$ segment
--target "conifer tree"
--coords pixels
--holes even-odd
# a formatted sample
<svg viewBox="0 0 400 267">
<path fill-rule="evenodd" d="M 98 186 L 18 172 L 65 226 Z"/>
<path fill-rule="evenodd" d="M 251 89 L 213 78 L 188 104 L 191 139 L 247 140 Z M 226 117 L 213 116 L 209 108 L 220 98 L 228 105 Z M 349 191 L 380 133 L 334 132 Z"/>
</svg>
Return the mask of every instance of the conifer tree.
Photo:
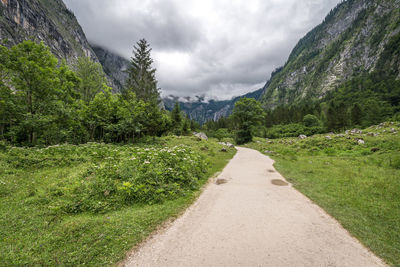
<svg viewBox="0 0 400 267">
<path fill-rule="evenodd" d="M 360 105 L 357 103 L 355 103 L 352 108 L 351 111 L 351 119 L 352 125 L 361 125 L 362 115 L 362 111 Z"/>
<path fill-rule="evenodd" d="M 179 103 L 177 102 L 176 102 L 172 111 L 171 110 L 171 114 L 172 126 L 176 135 L 181 135 L 182 133 L 182 127 L 183 117 L 181 112 Z"/>
<path fill-rule="evenodd" d="M 152 67 L 153 61 L 151 57 L 151 49 L 148 43 L 145 39 L 141 39 L 134 47 L 133 56 L 130 61 L 130 65 L 127 71 L 129 76 L 124 90 L 125 92 L 130 91 L 135 93 L 138 99 L 147 102 L 158 105 L 160 101 L 159 89 L 157 87 L 157 81 L 155 77 L 156 69 Z"/>
</svg>

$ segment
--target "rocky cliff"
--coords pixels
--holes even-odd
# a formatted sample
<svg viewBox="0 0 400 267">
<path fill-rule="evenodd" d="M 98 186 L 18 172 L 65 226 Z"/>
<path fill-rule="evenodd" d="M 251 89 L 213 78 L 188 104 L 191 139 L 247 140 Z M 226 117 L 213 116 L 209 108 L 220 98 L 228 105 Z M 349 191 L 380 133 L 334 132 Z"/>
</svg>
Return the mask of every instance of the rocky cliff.
<svg viewBox="0 0 400 267">
<path fill-rule="evenodd" d="M 65 5 L 62 0 L 0 0 L 0 38 L 1 42 L 8 46 L 11 46 L 27 39 L 35 40 L 44 42 L 58 58 L 64 59 L 69 63 L 73 63 L 79 56 L 86 56 L 90 57 L 97 62 L 97 58 L 86 38 L 84 32 L 73 14 Z"/>
<path fill-rule="evenodd" d="M 376 70 L 388 72 L 400 78 L 400 41 L 400 0 L 348 0 L 341 3 L 326 17 L 324 21 L 300 40 L 293 50 L 284 66 L 273 73 L 271 79 L 265 86 L 261 100 L 267 108 L 273 108 L 279 105 L 299 102 L 303 100 L 323 97 L 327 92 L 336 88 L 344 82 L 359 74 Z"/>
<path fill-rule="evenodd" d="M 113 88 L 117 91 L 121 91 L 128 77 L 126 71 L 129 65 L 129 61 L 126 59 L 102 47 L 92 44 L 92 47 L 96 55 L 103 67 L 104 71 L 109 78 L 110 83 Z"/>
</svg>

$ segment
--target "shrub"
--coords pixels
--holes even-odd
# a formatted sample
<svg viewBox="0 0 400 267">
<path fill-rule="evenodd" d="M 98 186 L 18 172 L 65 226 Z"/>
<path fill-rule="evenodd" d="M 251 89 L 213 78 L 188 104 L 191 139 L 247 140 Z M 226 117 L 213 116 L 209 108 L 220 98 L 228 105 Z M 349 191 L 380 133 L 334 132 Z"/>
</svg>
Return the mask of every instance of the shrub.
<svg viewBox="0 0 400 267">
<path fill-rule="evenodd" d="M 315 115 L 308 114 L 304 116 L 303 121 L 304 125 L 307 127 L 313 127 L 318 126 L 320 125 L 320 121 L 318 119 Z"/>
<path fill-rule="evenodd" d="M 302 124 L 288 124 L 286 125 L 276 125 L 266 130 L 266 137 L 272 139 L 288 137 L 296 137 L 303 134 L 304 135 L 310 136 L 315 134 L 324 133 L 325 131 L 324 127 L 319 126 L 307 127 Z"/>
<path fill-rule="evenodd" d="M 171 148 L 137 148 L 130 150 L 127 157 L 106 157 L 105 162 L 100 165 L 94 165 L 87 169 L 81 176 L 78 183 L 76 180 L 68 185 L 62 187 L 62 195 L 59 201 L 59 206 L 65 211 L 69 213 L 77 213 L 85 211 L 98 212 L 103 212 L 111 209 L 115 209 L 123 205 L 129 205 L 137 203 L 142 203 L 151 204 L 158 203 L 184 195 L 188 191 L 195 189 L 199 186 L 199 179 L 201 179 L 207 169 L 207 165 L 203 157 L 195 153 L 185 146 L 178 146 Z"/>
<path fill-rule="evenodd" d="M 225 138 L 232 138 L 232 134 L 230 133 L 228 129 L 224 128 L 221 128 L 216 131 L 216 132 L 211 135 L 211 137 L 214 137 L 218 139 L 218 141 L 220 141 Z"/>
<path fill-rule="evenodd" d="M 241 129 L 236 132 L 235 139 L 236 144 L 240 145 L 243 144 L 247 143 L 252 141 L 252 137 L 251 130 L 249 129 Z"/>
</svg>

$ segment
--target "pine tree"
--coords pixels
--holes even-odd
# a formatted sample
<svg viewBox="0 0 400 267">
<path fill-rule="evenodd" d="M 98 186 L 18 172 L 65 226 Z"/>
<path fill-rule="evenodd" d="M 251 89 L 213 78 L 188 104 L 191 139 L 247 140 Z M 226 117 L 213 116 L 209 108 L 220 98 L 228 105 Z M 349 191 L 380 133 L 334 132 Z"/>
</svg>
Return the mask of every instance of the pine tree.
<svg viewBox="0 0 400 267">
<path fill-rule="evenodd" d="M 352 108 L 351 113 L 351 119 L 352 125 L 357 126 L 361 125 L 362 115 L 362 111 L 360 105 L 357 103 L 355 103 Z"/>
<path fill-rule="evenodd" d="M 138 99 L 147 102 L 158 105 L 160 102 L 160 97 L 159 90 L 157 87 L 157 81 L 155 77 L 156 69 L 152 67 L 153 61 L 151 57 L 151 49 L 149 45 L 145 39 L 141 39 L 134 48 L 133 55 L 130 62 L 130 66 L 127 71 L 129 76 L 126 85 L 125 92 L 130 91 L 135 93 Z"/>
<path fill-rule="evenodd" d="M 183 117 L 181 112 L 179 103 L 177 102 L 176 102 L 172 111 L 171 110 L 171 114 L 172 126 L 174 131 L 176 135 L 181 135 L 182 133 L 182 127 Z"/>
</svg>

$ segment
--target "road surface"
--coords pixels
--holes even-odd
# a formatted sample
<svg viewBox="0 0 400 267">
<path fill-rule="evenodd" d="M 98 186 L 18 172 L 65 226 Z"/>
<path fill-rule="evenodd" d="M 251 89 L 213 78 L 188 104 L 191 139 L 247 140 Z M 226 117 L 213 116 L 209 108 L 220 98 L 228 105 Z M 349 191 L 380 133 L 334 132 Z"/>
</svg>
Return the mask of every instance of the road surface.
<svg viewBox="0 0 400 267">
<path fill-rule="evenodd" d="M 125 266 L 174 266 L 315 266 L 384 266 L 383 262 L 364 247 L 325 212 L 289 184 L 285 186 L 284 178 L 273 168 L 273 160 L 257 151 L 245 148 L 238 148 L 238 152 L 218 177 L 218 179 L 226 179 L 226 184 L 210 183 L 196 202 L 179 218 L 145 242 L 129 256 L 123 264 Z"/>
</svg>

